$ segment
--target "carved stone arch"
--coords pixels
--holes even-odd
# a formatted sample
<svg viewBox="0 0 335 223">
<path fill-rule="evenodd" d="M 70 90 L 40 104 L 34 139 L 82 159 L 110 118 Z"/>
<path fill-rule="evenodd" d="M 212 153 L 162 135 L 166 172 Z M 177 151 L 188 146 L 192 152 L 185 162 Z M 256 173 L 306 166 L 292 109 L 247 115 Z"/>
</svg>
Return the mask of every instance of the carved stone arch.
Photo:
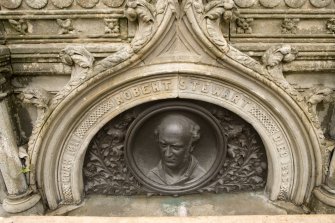
<svg viewBox="0 0 335 223">
<path fill-rule="evenodd" d="M 261 136 L 266 149 L 269 167 L 266 190 L 271 200 L 282 199 L 300 204 L 308 200 L 314 187 L 321 184 L 322 176 L 322 164 L 318 132 L 299 102 L 293 95 L 273 80 L 262 65 L 229 46 L 228 52 L 223 51 L 204 34 L 189 10 L 182 18 L 176 19 L 171 10 L 166 14 L 152 39 L 143 47 L 141 52 L 133 55 L 114 67 L 107 70 L 94 73 L 81 84 L 76 86 L 55 105 L 45 119 L 30 150 L 33 171 L 30 176 L 31 184 L 37 183 L 36 188 L 41 190 L 50 208 L 55 209 L 62 205 L 79 204 L 83 197 L 82 167 L 87 146 L 95 134 L 109 121 L 126 110 L 146 102 L 172 98 L 194 99 L 219 105 L 237 114 L 251 124 Z M 190 51 L 183 57 L 174 57 L 178 47 L 172 45 L 179 43 Z M 177 26 L 194 39 L 188 43 L 183 43 L 184 39 L 178 35 Z M 175 30 L 175 41 L 171 41 L 171 30 Z M 167 49 L 159 52 L 155 48 Z"/>
<path fill-rule="evenodd" d="M 259 88 L 261 83 L 250 80 L 239 84 L 239 74 L 225 69 L 212 67 L 194 66 L 194 64 L 178 64 L 178 69 L 172 70 L 166 65 L 154 65 L 123 74 L 123 78 L 114 77 L 87 90 L 65 105 L 55 118 L 48 124 L 50 129 L 44 136 L 40 147 L 45 149 L 43 156 L 40 156 L 37 166 L 38 173 L 37 177 L 38 183 L 44 189 L 50 208 L 57 208 L 60 200 L 62 204 L 75 204 L 81 201 L 83 191 L 82 186 L 82 168 L 85 152 L 89 143 L 98 130 L 114 117 L 126 110 L 139 104 L 155 100 L 171 98 L 184 98 L 205 101 L 227 108 L 240 116 L 250 123 L 257 131 L 263 140 L 267 153 L 269 165 L 269 171 L 267 189 L 270 199 L 275 200 L 279 198 L 301 203 L 308 198 L 315 183 L 315 159 L 313 149 L 313 141 L 308 139 L 309 132 L 292 110 L 273 90 L 265 88 L 260 91 L 249 91 L 255 87 Z M 160 91 L 155 93 L 142 94 L 127 101 L 119 95 L 130 89 L 150 88 L 150 83 L 159 86 Z M 206 93 L 214 84 L 217 89 L 230 89 L 229 97 L 215 96 L 210 93 Z M 142 72 L 146 74 L 140 78 L 134 78 L 134 72 Z M 196 90 L 192 90 L 195 81 L 200 84 Z M 148 70 L 157 71 L 152 73 L 147 73 Z M 171 71 L 166 74 L 167 67 Z M 188 85 L 188 89 L 184 89 L 184 85 Z M 203 87 L 208 86 L 208 90 Z"/>
</svg>

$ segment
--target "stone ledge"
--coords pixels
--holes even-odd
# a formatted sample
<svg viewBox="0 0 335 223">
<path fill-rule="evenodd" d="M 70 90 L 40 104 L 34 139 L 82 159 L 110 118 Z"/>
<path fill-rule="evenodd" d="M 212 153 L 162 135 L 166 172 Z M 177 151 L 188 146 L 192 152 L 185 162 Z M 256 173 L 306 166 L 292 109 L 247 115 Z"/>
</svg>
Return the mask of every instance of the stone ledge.
<svg viewBox="0 0 335 223">
<path fill-rule="evenodd" d="M 109 222 L 118 223 L 155 223 L 159 222 L 170 223 L 218 223 L 216 222 L 225 223 L 282 223 L 286 222 L 293 223 L 313 223 L 317 222 L 328 223 L 335 223 L 335 215 L 276 215 L 272 216 L 266 215 L 249 215 L 247 216 L 222 216 L 200 217 L 56 217 L 46 216 L 42 217 L 32 216 L 21 216 L 6 218 L 0 218 L 0 223 L 34 223 L 38 222 L 49 223 L 89 223 L 94 222 L 105 223 Z"/>
</svg>

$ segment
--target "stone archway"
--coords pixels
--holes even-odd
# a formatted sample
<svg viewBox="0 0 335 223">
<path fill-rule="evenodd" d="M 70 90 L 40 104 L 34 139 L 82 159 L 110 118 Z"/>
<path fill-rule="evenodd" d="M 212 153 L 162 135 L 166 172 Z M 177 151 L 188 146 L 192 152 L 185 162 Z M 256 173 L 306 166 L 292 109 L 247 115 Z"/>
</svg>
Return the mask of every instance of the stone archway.
<svg viewBox="0 0 335 223">
<path fill-rule="evenodd" d="M 116 77 L 111 77 L 91 87 L 86 87 L 84 92 L 62 106 L 48 124 L 48 129 L 44 134 L 43 140 L 39 146 L 41 149 L 37 165 L 37 184 L 42 187 L 51 209 L 55 209 L 61 204 L 75 204 L 81 201 L 83 193 L 82 166 L 86 149 L 92 138 L 100 128 L 114 117 L 126 110 L 142 103 L 161 99 L 174 98 L 193 99 L 212 103 L 223 107 L 239 115 L 253 126 L 262 138 L 267 152 L 269 165 L 268 179 L 266 188 L 271 200 L 284 199 L 299 203 L 306 201 L 317 181 L 315 169 L 316 164 L 314 150 L 315 143 L 311 138 L 307 137 L 309 133 L 301 119 L 292 112 L 293 108 L 271 89 L 265 87 L 251 79 L 246 79 L 238 73 L 227 69 L 205 66 L 194 66 L 194 64 L 178 64 L 178 69 L 166 75 L 164 66 L 154 65 L 156 73 L 147 73 L 148 67 L 131 71 Z M 139 79 L 132 72 L 143 72 L 143 76 Z"/>
</svg>

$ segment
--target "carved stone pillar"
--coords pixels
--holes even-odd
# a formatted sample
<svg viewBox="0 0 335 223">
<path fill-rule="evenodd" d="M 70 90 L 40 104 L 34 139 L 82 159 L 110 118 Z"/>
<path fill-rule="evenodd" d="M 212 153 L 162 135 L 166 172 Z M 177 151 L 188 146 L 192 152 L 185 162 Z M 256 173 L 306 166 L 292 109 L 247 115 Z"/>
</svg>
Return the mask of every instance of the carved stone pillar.
<svg viewBox="0 0 335 223">
<path fill-rule="evenodd" d="M 23 166 L 19 156 L 19 150 L 17 145 L 12 122 L 10 107 L 10 97 L 11 89 L 9 81 L 10 69 L 8 65 L 9 55 L 9 50 L 3 46 L 0 50 L 1 58 L 4 66 L 0 67 L 0 144 L 0 168 L 7 191 L 7 196 L 3 201 L 3 206 L 4 210 L 10 213 L 16 213 L 25 211 L 31 208 L 37 204 L 41 197 L 37 194 L 32 194 L 33 191 L 29 189 L 23 172 L 22 171 Z M 34 211 L 29 213 L 35 213 Z"/>
<path fill-rule="evenodd" d="M 20 194 L 24 193 L 27 189 L 27 185 L 25 179 L 24 174 L 21 173 L 22 164 L 18 156 L 18 149 L 16 143 L 15 136 L 14 136 L 9 114 L 8 109 L 7 99 L 3 99 L 0 103 L 0 124 L 2 127 L 0 130 L 0 140 L 1 144 L 0 157 L 0 167 L 6 186 L 8 194 Z"/>
</svg>

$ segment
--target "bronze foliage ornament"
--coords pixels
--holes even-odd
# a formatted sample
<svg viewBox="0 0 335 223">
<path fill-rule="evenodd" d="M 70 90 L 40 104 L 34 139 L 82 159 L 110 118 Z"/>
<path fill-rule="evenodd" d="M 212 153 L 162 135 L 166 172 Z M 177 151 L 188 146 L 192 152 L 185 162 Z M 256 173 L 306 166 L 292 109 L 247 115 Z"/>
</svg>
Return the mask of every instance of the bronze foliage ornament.
<svg viewBox="0 0 335 223">
<path fill-rule="evenodd" d="M 266 185 L 267 167 L 265 149 L 256 131 L 247 123 L 236 115 L 218 106 L 206 103 L 199 103 L 195 105 L 189 101 L 174 100 L 153 106 L 146 104 L 136 107 L 123 113 L 112 120 L 99 131 L 92 141 L 86 154 L 83 171 L 86 194 L 131 195 L 141 194 L 154 195 L 175 195 L 193 193 L 211 192 L 216 193 L 236 191 L 252 191 L 262 189 Z M 193 149 L 184 163 L 187 170 L 178 176 L 160 181 L 166 174 L 160 175 L 160 171 L 164 170 L 162 163 L 165 161 L 161 151 L 172 144 L 159 145 L 161 139 L 168 138 L 167 128 L 173 128 L 177 131 L 184 132 L 182 138 L 188 137 L 184 133 L 193 128 L 199 130 L 199 137 L 195 142 Z M 167 163 L 171 168 L 177 163 L 168 159 L 178 158 L 166 155 Z M 208 115 L 214 123 L 208 123 L 208 118 L 201 115 Z M 194 113 L 194 108 L 202 108 L 200 112 Z M 173 120 L 183 127 L 178 127 Z M 164 122 L 173 124 L 167 125 Z M 189 170 L 193 168 L 193 172 Z"/>
</svg>

